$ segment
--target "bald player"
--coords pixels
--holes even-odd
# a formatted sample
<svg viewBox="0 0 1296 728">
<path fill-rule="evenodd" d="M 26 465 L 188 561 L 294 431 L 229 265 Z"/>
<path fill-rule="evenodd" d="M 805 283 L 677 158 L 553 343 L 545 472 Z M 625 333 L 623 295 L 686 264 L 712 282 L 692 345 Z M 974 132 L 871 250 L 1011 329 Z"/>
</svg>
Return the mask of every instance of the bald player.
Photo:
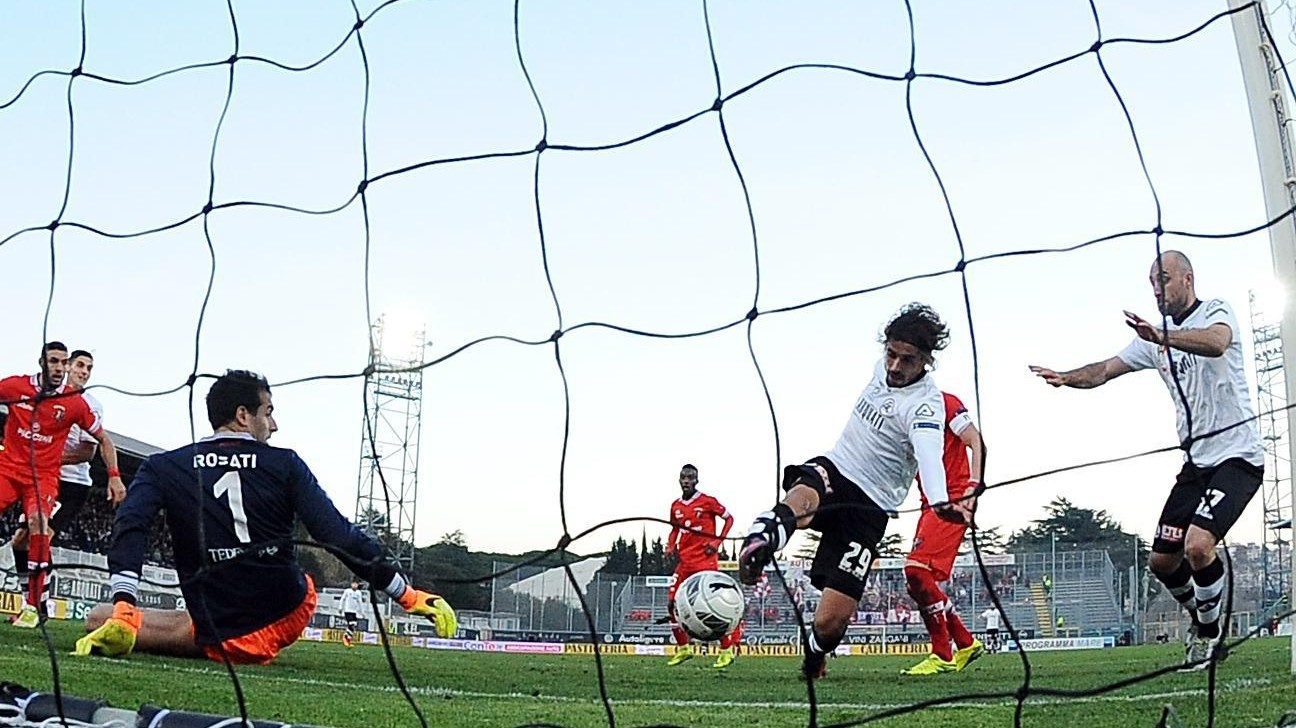
<svg viewBox="0 0 1296 728">
<path fill-rule="evenodd" d="M 1164 504 L 1153 543 L 1149 567 L 1194 619 L 1186 649 L 1185 669 L 1202 669 L 1212 657 L 1219 640 L 1220 603 L 1226 574 L 1215 549 L 1258 490 L 1263 478 L 1264 453 L 1246 383 L 1238 322 L 1231 306 L 1221 299 L 1200 300 L 1196 295 L 1194 271 L 1189 259 L 1179 251 L 1164 251 L 1151 265 L 1150 282 L 1165 325 L 1153 324 L 1126 310 L 1125 322 L 1136 334 L 1132 342 L 1114 357 L 1063 373 L 1035 365 L 1030 370 L 1054 387 L 1094 388 L 1131 371 L 1157 368 L 1175 404 L 1178 435 L 1185 449 L 1185 462 Z"/>
</svg>

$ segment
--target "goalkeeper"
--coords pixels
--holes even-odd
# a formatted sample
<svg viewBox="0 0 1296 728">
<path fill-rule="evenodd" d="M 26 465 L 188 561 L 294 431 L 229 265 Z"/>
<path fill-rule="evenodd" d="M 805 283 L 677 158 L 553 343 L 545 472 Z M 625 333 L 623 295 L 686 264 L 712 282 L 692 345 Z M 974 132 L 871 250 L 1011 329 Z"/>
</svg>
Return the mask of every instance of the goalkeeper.
<svg viewBox="0 0 1296 728">
<path fill-rule="evenodd" d="M 292 537 L 295 521 L 300 520 L 313 539 L 330 547 L 357 575 L 386 592 L 408 612 L 431 619 L 439 636 L 452 637 L 458 628 L 454 611 L 442 598 L 410 587 L 392 563 L 383 560 L 381 546 L 342 516 L 296 452 L 266 444 L 276 427 L 268 382 L 257 373 L 230 370 L 216 380 L 205 399 L 214 434 L 194 444 L 150 457 L 138 472 L 117 512 L 108 559 L 113 604 L 94 607 L 86 621 L 87 635 L 76 642 L 76 654 L 125 655 L 133 651 L 221 660 L 222 654 L 235 663 L 267 663 L 299 637 L 314 613 L 317 597 L 312 580 L 297 563 Z M 187 611 L 146 609 L 137 606 L 140 576 L 152 524 L 158 512 L 164 510 Z"/>
</svg>

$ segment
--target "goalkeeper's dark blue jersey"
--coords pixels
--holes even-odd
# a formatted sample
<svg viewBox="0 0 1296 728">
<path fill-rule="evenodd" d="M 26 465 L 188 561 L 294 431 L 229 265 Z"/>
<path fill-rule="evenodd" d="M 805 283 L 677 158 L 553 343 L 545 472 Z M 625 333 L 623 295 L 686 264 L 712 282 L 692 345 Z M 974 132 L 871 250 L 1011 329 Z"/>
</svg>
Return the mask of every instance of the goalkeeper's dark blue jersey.
<svg viewBox="0 0 1296 728">
<path fill-rule="evenodd" d="M 117 512 L 108 560 L 111 574 L 129 577 L 140 574 L 152 526 L 159 509 L 165 512 L 187 609 L 195 622 L 197 643 L 207 645 L 251 633 L 287 615 L 300 605 L 306 593 L 306 582 L 290 541 L 296 520 L 300 520 L 314 540 L 338 548 L 351 569 L 380 589 L 392 581 L 394 567 L 381 559 L 381 547 L 347 520 L 334 505 L 300 457 L 292 450 L 273 447 L 242 434 L 221 433 L 189 446 L 151 456 L 139 470 Z M 205 575 L 192 579 L 204 563 L 211 565 Z"/>
</svg>

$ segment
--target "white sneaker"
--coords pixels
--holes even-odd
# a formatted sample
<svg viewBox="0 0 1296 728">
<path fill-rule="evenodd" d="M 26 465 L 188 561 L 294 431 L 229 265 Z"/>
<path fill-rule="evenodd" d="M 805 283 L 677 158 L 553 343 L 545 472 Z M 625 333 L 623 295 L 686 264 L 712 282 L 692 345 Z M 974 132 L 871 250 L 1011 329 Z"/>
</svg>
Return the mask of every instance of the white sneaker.
<svg viewBox="0 0 1296 728">
<path fill-rule="evenodd" d="M 1184 665 L 1180 671 L 1187 672 L 1204 670 L 1208 667 L 1219 643 L 1219 637 L 1212 638 L 1194 637 L 1191 641 L 1186 652 Z"/>
</svg>

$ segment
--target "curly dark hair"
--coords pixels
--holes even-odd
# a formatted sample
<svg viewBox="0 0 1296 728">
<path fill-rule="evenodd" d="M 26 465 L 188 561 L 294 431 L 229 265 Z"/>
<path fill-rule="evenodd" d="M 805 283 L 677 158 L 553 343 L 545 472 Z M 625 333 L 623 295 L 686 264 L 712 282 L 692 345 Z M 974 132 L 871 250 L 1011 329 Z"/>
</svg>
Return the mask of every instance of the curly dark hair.
<svg viewBox="0 0 1296 728">
<path fill-rule="evenodd" d="M 888 322 L 883 333 L 883 341 L 901 341 L 912 345 L 930 357 L 936 351 L 943 350 L 949 343 L 949 328 L 931 307 L 922 303 L 914 302 L 906 305 Z"/>
</svg>

